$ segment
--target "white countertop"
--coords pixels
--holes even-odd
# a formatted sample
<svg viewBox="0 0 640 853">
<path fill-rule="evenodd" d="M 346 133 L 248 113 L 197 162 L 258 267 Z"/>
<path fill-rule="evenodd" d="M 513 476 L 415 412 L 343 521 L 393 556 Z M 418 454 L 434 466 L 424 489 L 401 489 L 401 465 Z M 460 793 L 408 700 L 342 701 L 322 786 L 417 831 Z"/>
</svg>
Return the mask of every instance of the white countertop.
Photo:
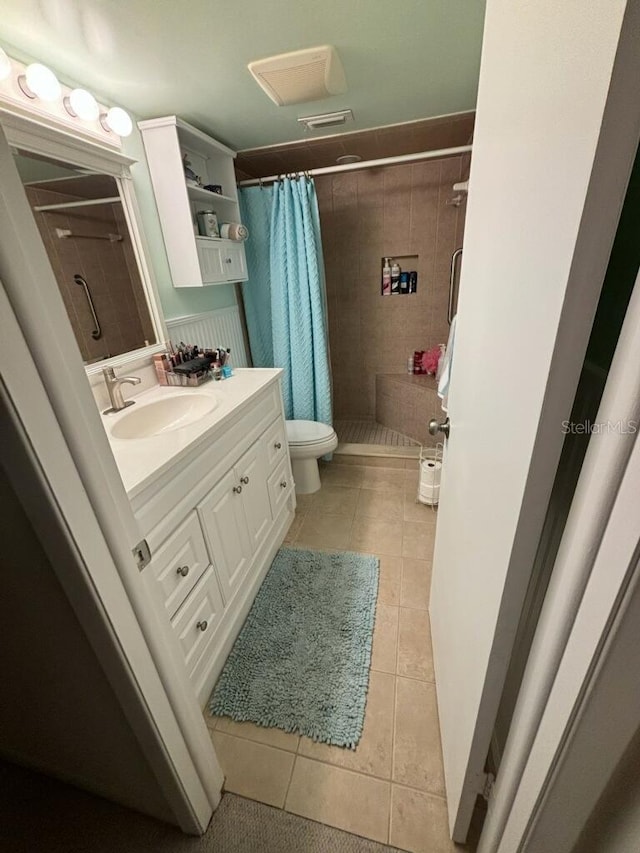
<svg viewBox="0 0 640 853">
<path fill-rule="evenodd" d="M 216 408 L 198 420 L 181 428 L 164 432 L 158 435 L 142 438 L 117 439 L 112 436 L 111 427 L 132 412 L 133 407 L 129 407 L 116 414 L 101 416 L 109 442 L 129 498 L 136 495 L 199 444 L 215 439 L 216 431 L 244 404 L 278 378 L 282 371 L 278 369 L 237 369 L 231 378 L 219 381 L 209 381 L 196 388 L 157 386 L 134 397 L 137 408 L 170 396 L 181 396 L 186 394 L 211 395 L 217 402 Z"/>
</svg>

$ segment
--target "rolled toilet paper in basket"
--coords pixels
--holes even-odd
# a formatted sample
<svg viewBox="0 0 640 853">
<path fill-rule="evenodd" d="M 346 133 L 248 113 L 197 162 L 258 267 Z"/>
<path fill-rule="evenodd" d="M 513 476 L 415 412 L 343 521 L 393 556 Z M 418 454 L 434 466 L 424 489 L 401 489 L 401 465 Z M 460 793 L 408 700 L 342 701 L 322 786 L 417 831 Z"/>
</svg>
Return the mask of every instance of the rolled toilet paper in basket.
<svg viewBox="0 0 640 853">
<path fill-rule="evenodd" d="M 439 494 L 442 464 L 438 461 L 434 460 L 423 460 L 420 465 L 420 476 L 418 493 L 417 497 L 419 502 L 429 505 L 437 505 L 439 501 Z"/>
<path fill-rule="evenodd" d="M 220 237 L 226 239 L 237 241 L 243 241 L 247 239 L 249 235 L 247 227 L 240 223 L 224 223 L 220 225 Z"/>
<path fill-rule="evenodd" d="M 435 460 L 422 460 L 420 467 L 420 486 L 440 486 L 442 463 Z"/>
</svg>

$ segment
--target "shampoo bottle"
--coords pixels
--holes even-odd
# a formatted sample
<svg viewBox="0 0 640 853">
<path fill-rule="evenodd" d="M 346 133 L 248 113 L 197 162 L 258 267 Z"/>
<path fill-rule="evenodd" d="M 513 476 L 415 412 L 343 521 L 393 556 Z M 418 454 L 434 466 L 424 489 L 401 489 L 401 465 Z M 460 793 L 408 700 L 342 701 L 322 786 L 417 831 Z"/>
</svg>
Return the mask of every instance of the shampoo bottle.
<svg viewBox="0 0 640 853">
<path fill-rule="evenodd" d="M 384 295 L 390 295 L 391 291 L 391 271 L 390 258 L 384 258 L 384 264 L 382 270 L 382 280 L 381 293 L 384 297 Z"/>
<path fill-rule="evenodd" d="M 399 264 L 395 260 L 391 267 L 391 294 L 400 294 L 400 280 L 401 270 Z"/>
</svg>

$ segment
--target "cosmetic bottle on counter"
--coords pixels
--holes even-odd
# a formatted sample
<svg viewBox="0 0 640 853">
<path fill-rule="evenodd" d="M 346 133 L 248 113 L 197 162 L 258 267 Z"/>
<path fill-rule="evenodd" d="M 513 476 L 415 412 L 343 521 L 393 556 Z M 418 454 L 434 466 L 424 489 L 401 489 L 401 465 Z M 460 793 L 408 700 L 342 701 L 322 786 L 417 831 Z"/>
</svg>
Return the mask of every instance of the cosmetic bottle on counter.
<svg viewBox="0 0 640 853">
<path fill-rule="evenodd" d="M 168 355 L 165 353 L 162 353 L 153 355 L 153 361 L 157 379 L 159 385 L 165 386 L 169 385 L 169 379 L 168 375 L 171 371 L 171 366 Z"/>
</svg>

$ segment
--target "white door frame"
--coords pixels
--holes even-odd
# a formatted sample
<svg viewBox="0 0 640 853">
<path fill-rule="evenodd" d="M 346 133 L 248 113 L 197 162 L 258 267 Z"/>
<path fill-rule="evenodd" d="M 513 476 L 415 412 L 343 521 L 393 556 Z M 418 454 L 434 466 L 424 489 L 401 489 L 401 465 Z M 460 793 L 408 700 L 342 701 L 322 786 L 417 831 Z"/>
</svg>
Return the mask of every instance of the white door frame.
<svg viewBox="0 0 640 853">
<path fill-rule="evenodd" d="M 8 353 L 1 362 L 6 385 L 11 378 L 11 397 L 32 442 L 41 422 L 45 422 L 44 404 L 50 407 L 49 427 L 58 429 L 76 473 L 78 489 L 61 510 L 77 541 L 85 541 L 85 567 L 93 572 L 91 543 L 78 538 L 83 524 L 72 513 L 82 510 L 84 517 L 94 515 L 111 559 L 110 570 L 115 572 L 127 596 L 108 614 L 114 625 L 119 607 L 132 608 L 141 632 L 128 648 L 129 665 L 141 667 L 136 678 L 144 685 L 149 650 L 170 707 L 163 710 L 160 692 L 146 696 L 147 705 L 156 719 L 176 717 L 179 738 L 167 730 L 167 748 L 179 747 L 179 739 L 187 745 L 188 763 L 192 765 L 199 784 L 188 786 L 185 776 L 184 795 L 200 818 L 185 829 L 190 832 L 204 832 L 212 809 L 218 804 L 223 778 L 196 698 L 169 626 L 148 602 L 132 552 L 141 535 L 106 437 L 58 287 L 32 215 L 8 145 L 0 127 L 0 277 L 7 297 L 2 312 L 3 325 L 15 322 L 35 368 L 26 379 L 14 354 Z M 49 477 L 49 466 L 56 466 L 57 455 L 45 432 L 37 456 L 58 501 L 72 492 L 69 477 Z M 91 580 L 99 591 L 104 574 L 96 571 Z M 198 803 L 197 786 L 204 790 L 205 800 Z M 39 401 L 39 407 L 33 412 L 31 399 Z M 139 654 L 146 660 L 142 667 Z"/>
<path fill-rule="evenodd" d="M 619 509 L 621 488 L 629 474 L 629 460 L 637 450 L 637 427 L 640 422 L 640 276 L 634 288 L 595 422 L 603 426 L 591 436 L 527 662 L 496 784 L 493 790 L 478 853 L 494 853 L 500 848 L 505 827 L 510 820 L 520 784 L 542 721 L 549 712 L 550 695 L 559 688 L 558 674 L 573 631 L 585 604 L 584 592 L 602 562 L 602 550 L 609 535 L 608 529 Z M 609 599 L 616 596 L 624 581 L 618 572 L 626 570 L 632 554 L 621 561 L 618 554 L 615 563 L 610 563 L 605 574 Z M 587 625 L 591 637 L 581 637 L 580 652 L 604 640 L 604 627 L 593 618 Z M 580 682 L 566 682 L 563 686 L 565 700 L 570 698 L 575 705 L 572 715 L 580 714 L 581 692 L 587 688 Z M 555 724 L 570 730 L 572 717 L 554 717 Z M 599 770 L 590 777 L 592 781 L 601 777 L 603 764 L 599 761 Z M 600 595 L 599 605 L 610 606 L 605 595 Z M 580 670 L 573 663 L 572 678 Z M 580 780 L 575 779 L 574 789 L 579 788 Z"/>
<path fill-rule="evenodd" d="M 516 781 L 516 790 L 499 845 L 486 848 L 504 853 L 570 853 L 626 749 L 640 728 L 640 680 L 637 676 L 640 641 L 640 516 L 637 511 L 640 488 L 640 443 L 636 436 L 623 472 L 618 479 L 616 496 L 595 554 L 583 553 L 584 559 L 594 561 L 524 767 Z M 590 539 L 591 514 L 587 506 L 579 506 L 580 515 L 572 524 L 577 547 L 581 531 L 583 542 Z M 636 388 L 626 387 L 629 411 L 637 413 L 640 401 L 638 346 L 635 360 Z M 555 626 L 550 618 L 540 622 L 541 636 L 534 640 L 540 650 L 553 640 Z M 526 673 L 518 705 L 536 701 L 536 681 Z M 635 292 L 636 314 L 630 334 L 640 341 L 640 293 Z M 556 598 L 571 590 L 569 573 L 565 573 L 554 591 Z M 510 749 L 508 741 L 504 759 L 508 759 Z"/>
</svg>

